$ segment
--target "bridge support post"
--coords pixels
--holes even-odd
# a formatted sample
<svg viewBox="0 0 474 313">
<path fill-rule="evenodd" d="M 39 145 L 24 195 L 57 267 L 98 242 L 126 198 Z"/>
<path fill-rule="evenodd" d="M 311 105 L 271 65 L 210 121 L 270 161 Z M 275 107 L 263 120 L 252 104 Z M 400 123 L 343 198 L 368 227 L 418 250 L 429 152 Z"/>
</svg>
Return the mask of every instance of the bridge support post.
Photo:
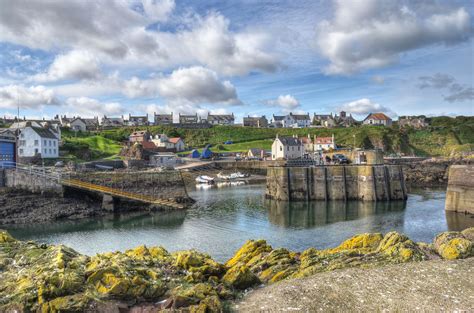
<svg viewBox="0 0 474 313">
<path fill-rule="evenodd" d="M 103 194 L 102 206 L 102 210 L 103 209 L 108 212 L 114 212 L 115 210 L 116 203 L 115 199 L 111 196 L 106 194 Z"/>
</svg>

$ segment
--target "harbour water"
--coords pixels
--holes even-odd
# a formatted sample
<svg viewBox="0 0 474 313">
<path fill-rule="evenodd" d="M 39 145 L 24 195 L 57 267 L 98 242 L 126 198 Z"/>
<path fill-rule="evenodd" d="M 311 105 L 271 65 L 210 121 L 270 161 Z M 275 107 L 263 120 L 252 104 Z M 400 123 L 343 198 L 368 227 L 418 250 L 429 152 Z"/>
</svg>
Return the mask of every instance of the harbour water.
<svg viewBox="0 0 474 313">
<path fill-rule="evenodd" d="M 368 232 L 386 232 L 394 230 L 404 233 L 414 240 L 430 242 L 437 233 L 447 230 L 459 230 L 474 226 L 474 218 L 464 215 L 444 211 L 445 189 L 427 189 L 411 190 L 407 201 L 382 202 L 340 201 L 322 201 L 293 203 L 277 202 L 264 199 L 265 185 L 245 185 L 213 189 L 195 190 L 189 194 L 197 201 L 193 208 L 186 211 L 158 212 L 154 213 L 131 213 L 101 218 L 76 221 L 62 221 L 46 224 L 4 227 L 18 239 L 31 240 L 54 244 L 63 244 L 89 255 L 109 251 L 124 250 L 144 244 L 148 246 L 162 246 L 171 251 L 186 249 L 194 249 L 208 253 L 218 261 L 225 261 L 248 239 L 265 239 L 275 247 L 283 247 L 293 250 L 300 251 L 310 247 L 323 248 L 333 247 L 354 234 Z"/>
</svg>

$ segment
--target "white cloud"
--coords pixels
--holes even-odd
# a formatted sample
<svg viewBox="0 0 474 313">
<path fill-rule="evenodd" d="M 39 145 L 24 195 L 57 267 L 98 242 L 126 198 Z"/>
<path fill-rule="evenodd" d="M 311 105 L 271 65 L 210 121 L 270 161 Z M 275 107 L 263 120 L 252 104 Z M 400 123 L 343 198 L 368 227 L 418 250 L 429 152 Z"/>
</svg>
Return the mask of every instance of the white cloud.
<svg viewBox="0 0 474 313">
<path fill-rule="evenodd" d="M 0 87 L 0 108 L 7 109 L 12 109 L 16 108 L 18 103 L 19 103 L 21 109 L 39 109 L 48 105 L 61 105 L 53 90 L 40 85 L 36 86 L 26 87 L 22 85 L 8 85 L 6 86 Z"/>
<path fill-rule="evenodd" d="M 191 103 L 203 103 L 233 105 L 237 105 L 241 104 L 235 88 L 230 81 L 221 81 L 215 72 L 200 66 L 181 68 L 174 71 L 168 76 L 162 76 L 147 80 L 141 80 L 135 76 L 124 83 L 124 91 L 126 95 L 130 97 L 149 96 L 153 97 L 158 95 L 169 100 L 179 100 Z"/>
<path fill-rule="evenodd" d="M 80 80 L 89 79 L 97 79 L 101 74 L 99 62 L 98 58 L 89 51 L 81 50 L 73 50 L 66 54 L 58 55 L 45 73 L 35 75 L 30 79 L 37 81 L 45 82 L 63 80 L 76 79 Z"/>
<path fill-rule="evenodd" d="M 143 0 L 142 5 L 145 13 L 151 20 L 160 21 L 166 21 L 171 13 L 175 8 L 175 4 L 174 0 Z"/>
<path fill-rule="evenodd" d="M 298 100 L 293 96 L 289 94 L 285 95 L 280 95 L 277 99 L 267 100 L 266 103 L 267 105 L 275 107 L 279 107 L 283 112 L 287 113 L 297 109 L 301 106 Z"/>
<path fill-rule="evenodd" d="M 343 104 L 339 109 L 349 113 L 360 115 L 366 115 L 370 113 L 382 112 L 387 114 L 391 116 L 396 116 L 397 114 L 387 107 L 383 106 L 378 103 L 373 102 L 369 99 L 364 98 Z"/>
<path fill-rule="evenodd" d="M 95 99 L 85 97 L 71 98 L 66 99 L 64 109 L 74 113 L 83 117 L 93 116 L 110 115 L 114 115 L 121 114 L 125 112 L 125 108 L 119 103 L 115 102 L 101 102 Z"/>
<path fill-rule="evenodd" d="M 367 69 L 385 66 L 398 60 L 399 55 L 404 52 L 436 44 L 443 44 L 448 45 L 466 41 L 472 35 L 469 14 L 464 8 L 451 9 L 446 7 L 432 5 L 428 8 L 414 3 L 409 3 L 414 7 L 402 6 L 399 1 L 382 0 L 352 1 L 336 0 L 335 5 L 335 12 L 332 21 L 325 20 L 318 25 L 317 38 L 317 45 L 322 55 L 331 61 L 325 72 L 329 74 L 348 74 Z"/>
<path fill-rule="evenodd" d="M 267 51 L 272 48 L 272 40 L 268 35 L 255 29 L 237 32 L 230 30 L 228 19 L 216 12 L 211 12 L 205 16 L 195 15 L 173 18 L 174 32 L 162 31 L 160 25 L 165 24 L 175 5 L 173 0 L 141 0 L 143 11 L 134 9 L 132 4 L 124 1 L 84 1 L 80 0 L 58 1 L 24 0 L 5 0 L 0 11 L 0 40 L 33 48 L 50 51 L 85 50 L 89 51 L 104 63 L 123 66 L 150 67 L 161 69 L 168 69 L 178 66 L 203 65 L 223 75 L 243 75 L 253 71 L 273 71 L 277 69 L 279 61 L 277 56 Z M 163 22 L 157 27 L 150 27 L 157 21 Z M 60 73 L 64 70 L 58 66 L 54 70 Z"/>
</svg>

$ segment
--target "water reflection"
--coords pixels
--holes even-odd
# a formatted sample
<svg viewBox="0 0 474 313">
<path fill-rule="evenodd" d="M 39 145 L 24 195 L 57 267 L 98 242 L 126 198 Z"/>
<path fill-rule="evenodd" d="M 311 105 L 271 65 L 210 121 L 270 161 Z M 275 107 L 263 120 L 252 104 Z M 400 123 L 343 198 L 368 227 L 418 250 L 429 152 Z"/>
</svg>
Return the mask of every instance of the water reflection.
<svg viewBox="0 0 474 313">
<path fill-rule="evenodd" d="M 474 216 L 461 213 L 445 211 L 446 217 L 446 219 L 448 227 L 449 230 L 456 231 L 461 231 L 474 225 Z"/>
<path fill-rule="evenodd" d="M 93 219 L 84 219 L 76 221 L 61 221 L 31 225 L 18 225 L 10 226 L 14 233 L 19 232 L 22 236 L 29 237 L 48 235 L 54 234 L 97 231 L 111 229 L 122 229 L 122 230 L 138 228 L 144 229 L 163 228 L 176 228 L 183 224 L 186 217 L 187 212 L 183 210 L 181 211 L 158 212 L 152 213 L 133 213 L 119 214 Z"/>
<path fill-rule="evenodd" d="M 343 221 L 353 220 L 367 217 L 378 214 L 383 214 L 388 212 L 403 211 L 406 206 L 406 201 L 400 201 L 387 202 L 337 201 L 286 202 L 266 199 L 264 205 L 269 209 L 269 221 L 274 224 L 285 227 L 302 228 L 306 228 L 328 224 Z M 403 215 L 399 215 L 399 224 L 403 224 Z"/>
</svg>

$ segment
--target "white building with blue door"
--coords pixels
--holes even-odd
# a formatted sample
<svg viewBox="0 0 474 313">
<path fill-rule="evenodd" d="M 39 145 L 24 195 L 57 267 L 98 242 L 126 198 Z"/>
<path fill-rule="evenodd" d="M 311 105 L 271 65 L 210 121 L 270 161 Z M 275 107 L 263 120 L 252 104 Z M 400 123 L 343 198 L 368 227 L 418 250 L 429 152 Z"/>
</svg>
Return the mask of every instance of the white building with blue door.
<svg viewBox="0 0 474 313">
<path fill-rule="evenodd" d="M 51 128 L 45 127 L 28 126 L 20 130 L 18 145 L 18 157 L 21 158 L 34 157 L 38 155 L 42 158 L 59 158 L 59 146 L 60 134 Z"/>
</svg>

